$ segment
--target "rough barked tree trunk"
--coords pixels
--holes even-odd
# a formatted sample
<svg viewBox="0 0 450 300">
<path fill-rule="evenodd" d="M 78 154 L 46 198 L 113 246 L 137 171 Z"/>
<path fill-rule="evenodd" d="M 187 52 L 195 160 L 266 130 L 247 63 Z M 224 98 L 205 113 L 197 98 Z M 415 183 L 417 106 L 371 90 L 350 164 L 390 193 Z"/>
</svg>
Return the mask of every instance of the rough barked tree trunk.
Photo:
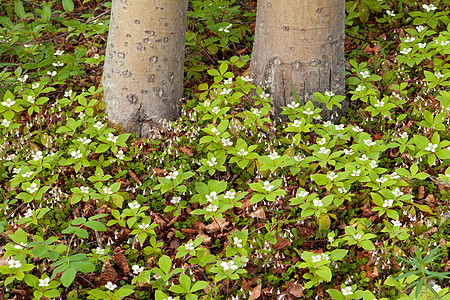
<svg viewBox="0 0 450 300">
<path fill-rule="evenodd" d="M 188 0 L 113 0 L 109 32 L 102 83 L 104 90 L 104 99 L 109 120 L 113 123 L 124 127 L 125 131 L 139 134 L 142 138 L 148 136 L 150 128 L 159 125 L 165 120 L 174 119 L 179 116 L 183 91 L 183 81 L 187 7 Z"/>
<path fill-rule="evenodd" d="M 313 98 L 313 92 L 320 92 L 331 91 L 336 94 L 345 95 L 345 55 L 344 51 L 345 27 L 345 0 L 258 0 L 256 27 L 253 52 L 251 60 L 250 73 L 256 84 L 268 90 L 273 102 L 273 114 L 279 115 L 282 106 L 286 106 L 294 100 L 291 86 L 292 82 L 301 102 L 305 103 Z M 348 103 L 344 99 L 343 110 L 335 109 L 331 112 L 315 101 L 314 106 L 320 106 L 325 109 L 322 115 L 326 120 L 336 120 L 336 116 L 343 116 Z"/>
</svg>

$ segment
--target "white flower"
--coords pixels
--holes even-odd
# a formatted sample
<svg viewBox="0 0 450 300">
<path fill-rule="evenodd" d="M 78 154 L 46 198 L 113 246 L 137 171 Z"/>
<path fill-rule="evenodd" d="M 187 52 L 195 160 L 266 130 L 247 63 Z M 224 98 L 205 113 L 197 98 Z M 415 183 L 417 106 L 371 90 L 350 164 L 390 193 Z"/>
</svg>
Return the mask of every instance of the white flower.
<svg viewBox="0 0 450 300">
<path fill-rule="evenodd" d="M 272 152 L 269 156 L 270 159 L 273 160 L 280 158 L 280 157 L 276 151 Z"/>
<path fill-rule="evenodd" d="M 54 53 L 55 56 L 59 56 L 63 54 L 65 52 L 62 50 L 56 50 Z"/>
<path fill-rule="evenodd" d="M 270 96 L 270 94 L 263 92 L 259 95 L 260 97 L 260 98 L 264 99 L 268 99 Z"/>
<path fill-rule="evenodd" d="M 175 180 L 179 173 L 177 172 L 179 171 L 172 171 L 174 172 L 170 172 L 169 175 L 165 176 L 165 178 L 171 180 Z"/>
<path fill-rule="evenodd" d="M 328 254 L 326 253 L 322 253 L 321 255 L 323 260 L 329 260 L 330 258 Z"/>
<path fill-rule="evenodd" d="M 364 72 L 360 72 L 361 77 L 364 79 L 370 77 L 370 75 L 369 71 L 362 71 Z"/>
<path fill-rule="evenodd" d="M 26 177 L 24 178 L 30 177 L 34 174 L 33 173 L 32 171 L 29 171 L 27 172 L 23 174 L 22 173 L 22 177 Z"/>
<path fill-rule="evenodd" d="M 39 286 L 41 287 L 45 287 L 49 286 L 50 278 L 48 277 L 44 279 L 39 279 Z"/>
<path fill-rule="evenodd" d="M 418 47 L 422 49 L 426 47 L 428 45 L 425 43 L 418 43 Z"/>
<path fill-rule="evenodd" d="M 393 225 L 397 227 L 401 227 L 402 225 L 403 224 L 399 221 L 397 220 L 393 220 L 391 221 Z"/>
<path fill-rule="evenodd" d="M 377 100 L 377 103 L 373 105 L 375 106 L 373 107 L 383 107 L 385 104 L 385 102 L 381 100 Z"/>
<path fill-rule="evenodd" d="M 34 161 L 38 161 L 43 158 L 42 151 L 37 151 L 36 153 L 32 155 Z"/>
<path fill-rule="evenodd" d="M 238 155 L 243 156 L 247 155 L 248 153 L 246 150 L 242 149 L 238 152 L 237 153 Z"/>
<path fill-rule="evenodd" d="M 352 172 L 351 176 L 357 177 L 360 176 L 361 172 L 361 170 L 352 170 Z"/>
<path fill-rule="evenodd" d="M 329 97 L 332 97 L 336 94 L 334 92 L 330 91 L 325 91 L 325 93 L 324 94 Z"/>
<path fill-rule="evenodd" d="M 327 173 L 327 178 L 328 178 L 332 181 L 336 178 L 338 177 L 335 172 L 331 171 L 328 175 Z"/>
<path fill-rule="evenodd" d="M 437 284 L 435 284 L 431 287 L 438 293 L 443 289 Z"/>
<path fill-rule="evenodd" d="M 376 181 L 382 184 L 388 180 L 387 178 L 383 177 L 379 178 L 377 178 Z"/>
<path fill-rule="evenodd" d="M 428 12 L 433 11 L 437 9 L 437 7 L 432 4 L 426 5 L 427 4 L 423 4 L 422 7 Z"/>
<path fill-rule="evenodd" d="M 217 128 L 213 127 L 211 128 L 211 132 L 215 134 L 215 135 L 219 135 L 220 133 Z"/>
<path fill-rule="evenodd" d="M 132 267 L 133 273 L 137 275 L 141 273 L 144 269 L 144 267 L 140 267 L 137 265 L 133 265 Z"/>
<path fill-rule="evenodd" d="M 322 146 L 323 145 L 326 143 L 326 138 L 323 138 L 319 140 L 318 139 L 317 144 Z"/>
<path fill-rule="evenodd" d="M 236 237 L 234 237 L 233 241 L 236 246 L 236 247 L 241 248 L 242 248 L 242 239 L 240 239 Z"/>
<path fill-rule="evenodd" d="M 227 95 L 231 93 L 232 89 L 228 89 L 224 88 L 220 93 L 222 95 Z"/>
<path fill-rule="evenodd" d="M 52 76 L 52 77 L 56 75 L 58 73 L 56 71 L 52 71 L 51 73 L 51 71 L 47 71 L 47 75 Z"/>
<path fill-rule="evenodd" d="M 235 265 L 234 261 L 230 261 L 228 262 L 223 262 L 220 264 L 223 268 L 225 272 L 226 271 L 230 269 L 233 270 L 237 270 L 239 266 Z"/>
<path fill-rule="evenodd" d="M 18 244 L 14 245 L 14 248 L 19 250 L 23 249 L 24 246 L 27 246 L 27 244 L 22 242 L 19 243 L 21 244 Z"/>
<path fill-rule="evenodd" d="M 8 265 L 8 267 L 12 269 L 13 268 L 20 268 L 22 265 L 20 261 L 17 261 L 13 259 L 12 259 L 8 260 L 9 267 Z"/>
<path fill-rule="evenodd" d="M 329 151 L 330 153 L 330 149 L 324 148 L 326 147 L 321 147 L 319 151 L 319 153 L 324 154 L 324 155 L 328 154 Z"/>
<path fill-rule="evenodd" d="M 263 189 L 267 191 L 268 192 L 269 192 L 274 188 L 274 184 L 273 186 L 269 181 L 265 181 L 264 184 Z"/>
<path fill-rule="evenodd" d="M 376 161 L 374 160 L 372 160 L 369 164 L 372 169 L 376 168 L 378 165 Z"/>
<path fill-rule="evenodd" d="M 211 103 L 211 102 L 207 100 L 202 104 L 206 107 L 209 107 Z"/>
<path fill-rule="evenodd" d="M 370 139 L 365 139 L 363 140 L 366 145 L 370 147 L 371 146 L 377 145 L 376 144 L 376 142 L 372 142 L 372 140 Z"/>
<path fill-rule="evenodd" d="M 2 124 L 4 127 L 9 127 L 11 122 L 5 119 L 3 119 Z"/>
<path fill-rule="evenodd" d="M 97 60 L 98 59 L 100 58 L 100 55 L 98 54 L 94 54 L 93 58 Z"/>
<path fill-rule="evenodd" d="M 139 227 L 139 228 L 143 230 L 145 230 L 151 225 L 149 224 L 144 223 L 137 226 Z"/>
<path fill-rule="evenodd" d="M 434 153 L 438 147 L 438 144 L 429 143 L 427 147 L 425 147 L 425 150 Z"/>
<path fill-rule="evenodd" d="M 208 162 L 207 160 L 207 164 L 211 167 L 215 166 L 216 164 L 217 166 L 217 161 L 215 157 L 212 157 Z"/>
<path fill-rule="evenodd" d="M 300 197 L 303 198 L 309 195 L 309 192 L 307 191 L 301 191 L 297 193 L 296 197 Z"/>
<path fill-rule="evenodd" d="M 32 104 L 36 103 L 35 102 L 35 98 L 33 96 L 29 95 L 27 97 L 27 101 Z"/>
<path fill-rule="evenodd" d="M 396 14 L 392 11 L 391 10 L 387 10 L 386 13 L 387 14 L 392 17 L 395 17 Z"/>
<path fill-rule="evenodd" d="M 393 172 L 390 176 L 391 180 L 394 180 L 400 178 L 400 176 L 398 176 L 396 172 Z"/>
<path fill-rule="evenodd" d="M 35 83 L 32 83 L 31 87 L 33 88 L 31 89 L 35 89 L 39 88 L 40 84 L 39 82 Z"/>
<path fill-rule="evenodd" d="M 317 207 L 322 207 L 323 205 L 323 204 L 322 200 L 318 199 L 314 199 L 313 202 L 314 206 Z"/>
<path fill-rule="evenodd" d="M 345 296 L 352 295 L 353 293 L 351 286 L 347 286 L 343 289 L 341 289 L 342 294 Z"/>
<path fill-rule="evenodd" d="M 404 194 L 397 186 L 392 192 L 395 197 L 397 198 L 403 195 Z"/>
<path fill-rule="evenodd" d="M 350 149 L 344 149 L 344 154 L 346 155 L 350 155 L 354 154 L 354 153 L 353 149 L 349 148 Z"/>
<path fill-rule="evenodd" d="M 194 246 L 193 242 L 191 241 L 190 241 L 184 245 L 187 250 L 191 251 L 195 249 Z"/>
<path fill-rule="evenodd" d="M 256 117 L 260 117 L 261 111 L 260 113 L 259 109 L 255 108 L 253 109 L 253 113 Z"/>
<path fill-rule="evenodd" d="M 369 158 L 364 154 L 362 154 L 362 155 L 359 159 L 364 162 L 365 160 L 366 162 Z"/>
<path fill-rule="evenodd" d="M 344 124 L 339 124 L 341 125 L 335 125 L 335 130 L 340 131 L 344 130 Z"/>
<path fill-rule="evenodd" d="M 405 38 L 404 42 L 407 43 L 411 43 L 412 42 L 416 40 L 414 39 L 416 38 L 412 37 L 409 36 Z"/>
<path fill-rule="evenodd" d="M 416 26 L 416 30 L 419 32 L 423 31 L 425 29 L 421 24 L 420 26 Z"/>
<path fill-rule="evenodd" d="M 338 190 L 341 194 L 343 194 L 347 193 L 347 190 L 346 189 L 342 187 L 343 188 L 339 187 Z"/>
<path fill-rule="evenodd" d="M 98 131 L 99 130 L 105 125 L 103 124 L 99 121 L 94 125 L 95 129 L 96 127 Z"/>
<path fill-rule="evenodd" d="M 24 75 L 24 76 L 17 78 L 18 81 L 22 83 L 23 83 L 28 79 L 28 75 Z"/>
<path fill-rule="evenodd" d="M 230 146 L 234 145 L 233 144 L 230 140 L 229 138 L 221 138 L 221 141 L 224 147 Z"/>
<path fill-rule="evenodd" d="M 71 153 L 70 153 L 72 157 L 72 158 L 77 159 L 81 158 L 83 156 L 80 150 L 75 150 L 77 151 L 71 151 Z"/>
<path fill-rule="evenodd" d="M 445 75 L 441 73 L 437 72 L 434 73 L 437 78 L 439 79 L 444 77 Z"/>
<path fill-rule="evenodd" d="M 113 291 L 116 287 L 117 289 L 117 285 L 112 283 L 110 280 L 105 286 L 105 287 L 111 291 Z"/>
<path fill-rule="evenodd" d="M 171 199 L 171 203 L 174 204 L 176 204 L 180 203 L 181 199 L 181 197 L 174 197 Z"/>
<path fill-rule="evenodd" d="M 399 135 L 401 139 L 408 138 L 408 133 L 406 132 L 402 132 L 404 133 L 400 133 Z"/>
<path fill-rule="evenodd" d="M 227 33 L 230 31 L 227 29 L 231 28 L 232 24 L 229 24 L 229 25 L 223 28 L 219 28 L 218 31 L 222 31 Z"/>
<path fill-rule="evenodd" d="M 70 91 L 65 91 L 64 93 L 64 97 L 68 98 L 69 97 L 72 95 L 72 90 L 68 90 Z"/>
<path fill-rule="evenodd" d="M 33 211 L 32 209 L 28 209 L 26 213 L 24 214 L 24 218 L 27 218 L 32 217 Z"/>
<path fill-rule="evenodd" d="M 303 155 L 299 154 L 299 155 L 294 156 L 294 159 L 298 162 L 299 162 L 303 161 L 305 157 Z"/>
<path fill-rule="evenodd" d="M 383 207 L 386 208 L 392 207 L 394 200 L 390 199 L 388 200 L 384 200 Z"/>
<path fill-rule="evenodd" d="M 135 201 L 131 203 L 128 203 L 129 208 L 133 210 L 133 209 L 137 209 L 141 207 L 141 205 L 136 201 Z"/>
<path fill-rule="evenodd" d="M 312 262 L 315 263 L 320 262 L 322 260 L 322 256 L 319 254 L 320 255 L 316 255 L 312 256 Z"/>
<path fill-rule="evenodd" d="M 107 139 L 105 140 L 112 142 L 112 143 L 116 143 L 116 142 L 118 138 L 118 137 L 113 134 L 114 133 L 109 133 Z"/>
<path fill-rule="evenodd" d="M 232 191 L 227 191 L 224 196 L 224 198 L 229 199 L 233 199 L 235 198 L 236 192 Z"/>
<path fill-rule="evenodd" d="M 207 201 L 211 203 L 214 200 L 218 199 L 217 197 L 217 193 L 214 191 L 212 192 L 208 195 L 205 196 Z"/>
<path fill-rule="evenodd" d="M 123 154 L 123 150 L 118 150 L 117 154 L 116 155 L 119 160 L 123 160 L 125 157 L 124 152 Z"/>
<path fill-rule="evenodd" d="M 15 101 L 10 99 L 11 98 L 7 98 L 7 100 L 2 102 L 1 104 L 4 106 L 9 107 L 13 106 L 16 102 Z"/>
<path fill-rule="evenodd" d="M 291 104 L 288 104 L 287 107 L 291 109 L 294 109 L 300 106 L 300 104 L 294 101 L 292 101 Z"/>
<path fill-rule="evenodd" d="M 250 82 L 254 80 L 255 79 L 251 78 L 248 76 L 242 77 L 241 75 L 241 79 L 245 82 Z"/>
<path fill-rule="evenodd" d="M 359 92 L 364 90 L 365 88 L 365 86 L 358 85 L 356 88 L 356 91 Z"/>
<path fill-rule="evenodd" d="M 310 111 L 312 110 L 308 107 L 307 109 L 302 112 L 306 114 L 308 115 L 310 115 L 314 114 L 314 111 Z"/>
<path fill-rule="evenodd" d="M 207 206 L 205 210 L 208 212 L 216 212 L 218 210 L 218 206 L 217 205 L 213 205 L 211 204 Z"/>
<path fill-rule="evenodd" d="M 84 144 L 88 144 L 91 143 L 92 140 L 88 138 L 84 137 L 80 138 L 77 139 L 77 140 Z"/>
<path fill-rule="evenodd" d="M 109 187 L 103 187 L 103 189 L 102 189 L 105 194 L 112 194 L 112 189 Z"/>
<path fill-rule="evenodd" d="M 404 55 L 405 55 L 409 54 L 412 50 L 412 48 L 404 48 L 399 52 Z"/>
<path fill-rule="evenodd" d="M 27 191 L 32 194 L 38 190 L 37 185 L 36 183 L 31 183 L 30 187 L 26 188 Z"/>
<path fill-rule="evenodd" d="M 323 126 L 327 128 L 328 127 L 332 125 L 331 121 L 327 121 L 323 123 Z"/>
<path fill-rule="evenodd" d="M 64 63 L 63 63 L 59 61 L 52 63 L 52 65 L 56 67 L 64 66 Z"/>
<path fill-rule="evenodd" d="M 358 240 L 362 238 L 362 235 L 358 233 L 357 233 L 352 237 L 356 240 Z"/>
<path fill-rule="evenodd" d="M 96 251 L 96 254 L 101 255 L 105 254 L 105 249 L 100 248 L 102 247 L 97 247 L 95 251 Z"/>
<path fill-rule="evenodd" d="M 221 111 L 220 110 L 218 107 L 214 107 L 212 110 L 212 113 L 217 114 Z"/>
</svg>

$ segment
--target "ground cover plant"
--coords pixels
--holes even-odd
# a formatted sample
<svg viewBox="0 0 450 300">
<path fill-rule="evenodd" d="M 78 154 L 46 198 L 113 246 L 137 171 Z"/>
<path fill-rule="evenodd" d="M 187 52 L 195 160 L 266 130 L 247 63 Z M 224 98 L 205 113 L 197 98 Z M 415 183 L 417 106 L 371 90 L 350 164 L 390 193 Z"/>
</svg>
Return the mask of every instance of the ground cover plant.
<svg viewBox="0 0 450 300">
<path fill-rule="evenodd" d="M 147 140 L 118 131 L 106 118 L 101 100 L 101 69 L 104 56 L 110 1 L 7 1 L 0 9 L 0 252 L 0 299 L 323 299 L 450 299 L 449 258 L 450 224 L 450 128 L 449 1 L 346 1 L 347 92 L 352 104 L 346 117 L 336 124 L 323 121 L 313 103 L 291 102 L 283 112 L 290 121 L 278 126 L 270 116 L 270 92 L 254 86 L 247 74 L 256 5 L 253 1 L 212 0 L 191 1 L 187 33 L 186 102 L 180 120 L 166 124 L 163 131 L 155 130 Z M 332 91 L 315 95 L 315 100 L 337 106 L 343 98 Z"/>
</svg>

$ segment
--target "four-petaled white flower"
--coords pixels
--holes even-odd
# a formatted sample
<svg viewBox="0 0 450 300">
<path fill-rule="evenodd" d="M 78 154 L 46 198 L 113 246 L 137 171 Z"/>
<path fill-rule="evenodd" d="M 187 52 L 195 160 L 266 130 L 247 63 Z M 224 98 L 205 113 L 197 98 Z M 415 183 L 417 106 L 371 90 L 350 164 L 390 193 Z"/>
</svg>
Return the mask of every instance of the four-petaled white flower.
<svg viewBox="0 0 450 300">
<path fill-rule="evenodd" d="M 231 270 L 237 270 L 239 266 L 235 265 L 234 261 L 229 261 L 227 262 L 222 262 L 220 265 L 223 267 L 224 271 Z"/>
<path fill-rule="evenodd" d="M 221 138 L 221 141 L 224 147 L 225 147 L 233 145 L 233 144 L 230 140 L 229 138 Z"/>
<path fill-rule="evenodd" d="M 105 254 L 105 249 L 100 248 L 102 247 L 97 247 L 95 251 L 96 251 L 96 254 L 101 255 Z"/>
<path fill-rule="evenodd" d="M 105 287 L 111 291 L 113 291 L 116 287 L 117 289 L 117 285 L 112 283 L 110 280 L 105 286 Z"/>
<path fill-rule="evenodd" d="M 309 115 L 315 114 L 314 113 L 314 111 L 310 111 L 312 110 L 308 107 L 309 108 L 305 108 L 307 109 L 302 112 L 306 114 Z"/>
<path fill-rule="evenodd" d="M 56 67 L 64 66 L 64 63 L 63 63 L 59 61 L 55 62 L 53 62 L 52 65 Z"/>
<path fill-rule="evenodd" d="M 312 258 L 312 262 L 315 263 L 320 262 L 322 260 L 322 256 L 320 254 L 318 255 L 313 255 Z"/>
<path fill-rule="evenodd" d="M 352 172 L 351 176 L 357 177 L 360 176 L 361 172 L 361 170 L 352 170 Z"/>
<path fill-rule="evenodd" d="M 99 130 L 105 125 L 103 124 L 99 121 L 93 126 L 98 130 Z"/>
<path fill-rule="evenodd" d="M 321 138 L 323 139 L 318 140 L 317 143 L 319 145 L 324 145 L 326 142 L 326 138 Z"/>
<path fill-rule="evenodd" d="M 269 181 L 265 181 L 264 184 L 263 189 L 267 191 L 268 192 L 269 192 L 274 188 L 274 184 L 273 186 Z"/>
<path fill-rule="evenodd" d="M 344 149 L 344 154 L 346 155 L 350 155 L 354 154 L 354 153 L 353 149 L 349 148 L 351 149 Z"/>
<path fill-rule="evenodd" d="M 393 220 L 391 221 L 394 226 L 397 227 L 401 227 L 402 225 L 403 224 L 399 221 L 397 220 Z"/>
<path fill-rule="evenodd" d="M 28 79 L 28 75 L 24 75 L 23 77 L 19 77 L 17 80 L 22 83 L 23 83 Z"/>
<path fill-rule="evenodd" d="M 5 119 L 2 120 L 2 125 L 5 127 L 9 127 L 11 122 Z"/>
<path fill-rule="evenodd" d="M 384 106 L 385 104 L 385 102 L 381 100 L 377 100 L 377 103 L 374 104 L 374 107 L 379 107 L 380 108 Z"/>
<path fill-rule="evenodd" d="M 167 176 L 164 177 L 167 179 L 172 180 L 176 179 L 176 178 L 178 175 L 179 174 L 178 171 L 172 171 L 174 172 L 170 172 Z"/>
<path fill-rule="evenodd" d="M 137 275 L 141 273 L 144 269 L 144 267 L 140 267 L 137 265 L 133 265 L 132 267 L 133 273 Z"/>
<path fill-rule="evenodd" d="M 82 137 L 81 139 L 81 137 L 77 139 L 78 141 L 84 144 L 89 144 L 92 140 L 86 137 Z"/>
<path fill-rule="evenodd" d="M 97 59 L 96 60 L 100 58 L 100 55 L 96 53 L 96 55 L 95 53 L 93 57 L 95 58 L 93 59 Z"/>
<path fill-rule="evenodd" d="M 332 181 L 339 176 L 333 171 L 332 171 L 327 174 L 327 178 L 328 178 Z"/>
<path fill-rule="evenodd" d="M 270 159 L 273 160 L 280 158 L 280 157 L 276 151 L 272 152 L 269 156 Z"/>
<path fill-rule="evenodd" d="M 194 250 L 194 248 L 195 250 L 194 245 L 192 241 L 190 241 L 184 245 L 187 250 L 190 251 Z"/>
<path fill-rule="evenodd" d="M 388 180 L 387 178 L 383 177 L 379 178 L 377 178 L 376 181 L 382 184 Z"/>
<path fill-rule="evenodd" d="M 294 101 L 291 102 L 291 103 L 287 105 L 288 108 L 293 109 L 294 109 L 300 106 L 300 104 Z"/>
<path fill-rule="evenodd" d="M 15 101 L 10 99 L 11 98 L 7 98 L 5 102 L 4 100 L 2 103 L 3 106 L 9 107 L 13 106 L 16 102 Z"/>
<path fill-rule="evenodd" d="M 365 86 L 358 85 L 355 90 L 358 92 L 363 91 L 365 88 Z"/>
<path fill-rule="evenodd" d="M 370 139 L 365 139 L 363 140 L 366 145 L 370 147 L 371 146 L 377 145 L 376 144 L 376 142 L 374 142 Z"/>
<path fill-rule="evenodd" d="M 135 201 L 131 203 L 128 203 L 129 208 L 132 209 L 137 209 L 141 207 L 141 205 L 136 201 Z"/>
<path fill-rule="evenodd" d="M 212 113 L 217 114 L 221 111 L 220 110 L 218 107 L 214 107 L 212 110 Z"/>
<path fill-rule="evenodd" d="M 30 177 L 34 174 L 33 173 L 32 171 L 27 171 L 29 172 L 24 172 L 26 173 L 22 174 L 22 177 L 26 177 L 24 178 Z"/>
<path fill-rule="evenodd" d="M 450 43 L 449 42 L 448 40 L 444 40 L 439 43 L 441 46 L 446 46 Z"/>
<path fill-rule="evenodd" d="M 369 71 L 362 71 L 364 72 L 360 72 L 361 77 L 364 79 L 370 77 L 370 75 Z"/>
<path fill-rule="evenodd" d="M 219 135 L 220 133 L 217 128 L 213 127 L 211 128 L 211 132 L 215 134 L 215 135 Z"/>
<path fill-rule="evenodd" d="M 431 287 L 438 293 L 443 289 L 437 284 L 435 284 Z"/>
<path fill-rule="evenodd" d="M 260 117 L 261 113 L 259 110 L 260 109 L 255 108 L 253 109 L 253 113 L 256 117 Z"/>
<path fill-rule="evenodd" d="M 47 278 L 41 279 L 39 279 L 39 286 L 41 287 L 45 287 L 49 286 L 50 279 L 48 276 Z"/>
<path fill-rule="evenodd" d="M 207 100 L 202 104 L 206 107 L 209 107 L 211 103 L 211 102 Z"/>
<path fill-rule="evenodd" d="M 171 199 L 171 203 L 174 204 L 176 204 L 180 203 L 181 199 L 181 197 L 174 197 Z"/>
<path fill-rule="evenodd" d="M 437 9 L 437 7 L 432 4 L 426 5 L 427 4 L 423 4 L 422 7 L 428 12 L 433 11 Z"/>
<path fill-rule="evenodd" d="M 34 104 L 35 102 L 35 98 L 33 96 L 29 95 L 27 96 L 27 100 L 30 104 Z"/>
<path fill-rule="evenodd" d="M 242 77 L 241 75 L 241 79 L 245 82 L 250 82 L 254 80 L 255 79 L 248 77 L 250 76 L 246 76 Z"/>
<path fill-rule="evenodd" d="M 8 265 L 8 267 L 12 269 L 15 268 L 20 268 L 22 265 L 20 261 L 17 261 L 13 259 L 12 259 L 8 260 L 9 267 Z"/>
<path fill-rule="evenodd" d="M 427 45 L 426 43 L 418 43 L 418 47 L 421 49 L 425 48 Z"/>
<path fill-rule="evenodd" d="M 328 254 L 326 253 L 322 253 L 321 256 L 322 256 L 322 260 L 329 260 L 330 258 Z"/>
<path fill-rule="evenodd" d="M 236 194 L 236 192 L 234 191 L 227 191 L 224 196 L 224 198 L 229 199 L 234 199 Z"/>
<path fill-rule="evenodd" d="M 105 140 L 112 142 L 112 143 L 116 143 L 116 142 L 118 138 L 118 137 L 113 134 L 114 133 L 109 133 L 107 139 Z"/>
<path fill-rule="evenodd" d="M 416 26 L 416 30 L 419 32 L 423 31 L 425 28 L 424 26 L 420 25 L 418 26 Z"/>
<path fill-rule="evenodd" d="M 405 55 L 409 54 L 412 50 L 411 46 L 410 48 L 404 48 L 399 52 L 404 55 Z"/>
<path fill-rule="evenodd" d="M 217 205 L 213 205 L 211 204 L 207 206 L 205 210 L 209 212 L 216 212 L 218 210 L 218 206 Z"/>
<path fill-rule="evenodd" d="M 403 195 L 404 194 L 397 186 L 392 192 L 395 197 L 397 198 Z"/>
<path fill-rule="evenodd" d="M 214 191 L 213 190 L 210 194 L 205 196 L 207 201 L 210 203 L 214 200 L 218 199 L 217 197 L 217 193 Z"/>
<path fill-rule="evenodd" d="M 391 10 L 387 10 L 386 13 L 387 14 L 392 17 L 395 17 L 396 14 L 392 11 Z"/>
<path fill-rule="evenodd" d="M 321 147 L 319 151 L 319 153 L 324 154 L 324 155 L 328 154 L 329 151 L 330 153 L 330 149 L 324 148 L 326 147 Z"/>
<path fill-rule="evenodd" d="M 89 187 L 81 186 L 80 189 L 81 193 L 85 194 L 89 194 Z"/>
<path fill-rule="evenodd" d="M 59 56 L 63 54 L 65 52 L 62 50 L 56 50 L 54 53 L 55 56 Z"/>
<path fill-rule="evenodd" d="M 139 227 L 139 228 L 143 230 L 146 230 L 150 225 L 151 224 L 144 223 L 137 226 Z"/>
<path fill-rule="evenodd" d="M 313 202 L 314 206 L 317 207 L 322 207 L 323 205 L 323 203 L 321 199 L 314 199 Z"/>
<path fill-rule="evenodd" d="M 429 151 L 433 153 L 435 152 L 438 147 L 438 144 L 429 143 L 427 147 L 426 146 L 424 150 Z"/>
<path fill-rule="evenodd" d="M 80 150 L 75 150 L 77 151 L 71 151 L 71 153 L 70 153 L 72 157 L 72 158 L 77 159 L 81 158 L 83 156 Z"/>
<path fill-rule="evenodd" d="M 352 130 L 353 130 L 358 133 L 363 131 L 363 129 L 356 125 L 353 127 L 352 126 Z"/>
<path fill-rule="evenodd" d="M 222 95 L 227 95 L 231 93 L 232 89 L 228 89 L 224 88 L 220 93 Z"/>
<path fill-rule="evenodd" d="M 353 293 L 351 286 L 347 286 L 343 289 L 341 289 L 342 295 L 346 296 L 354 294 Z"/>
<path fill-rule="evenodd" d="M 52 76 L 52 77 L 56 75 L 58 73 L 55 71 L 47 71 L 47 75 Z"/>
<path fill-rule="evenodd" d="M 125 157 L 124 152 L 123 154 L 123 150 L 118 150 L 117 154 L 116 155 L 119 160 L 123 160 Z"/>
<path fill-rule="evenodd" d="M 215 166 L 216 164 L 217 166 L 217 161 L 215 157 L 212 157 L 208 162 L 207 160 L 207 164 L 211 167 Z"/>
<path fill-rule="evenodd" d="M 230 25 L 225 26 L 227 27 L 219 28 L 218 31 L 222 31 L 226 33 L 229 33 L 229 30 L 228 29 L 232 27 L 232 24 L 228 24 Z"/>
<path fill-rule="evenodd" d="M 242 239 L 240 239 L 236 237 L 234 237 L 233 241 L 236 246 L 236 247 L 241 248 L 242 248 Z"/>
<path fill-rule="evenodd" d="M 238 152 L 237 153 L 238 155 L 243 156 L 247 155 L 249 153 L 244 149 L 242 149 Z"/>
<path fill-rule="evenodd" d="M 391 179 L 394 180 L 400 178 L 400 176 L 395 172 L 393 172 L 390 176 Z"/>
<path fill-rule="evenodd" d="M 303 198 L 309 195 L 309 192 L 307 191 L 301 191 L 297 193 L 296 197 L 300 197 Z"/>
<path fill-rule="evenodd" d="M 43 158 L 42 151 L 37 151 L 36 153 L 32 155 L 34 161 L 38 161 Z"/>
<path fill-rule="evenodd" d="M 36 183 L 31 183 L 30 187 L 26 188 L 27 191 L 32 194 L 38 190 L 37 185 Z"/>
<path fill-rule="evenodd" d="M 292 126 L 297 127 L 297 128 L 301 126 L 302 122 L 296 119 L 296 121 L 295 119 L 292 125 Z"/>
<path fill-rule="evenodd" d="M 406 43 L 410 43 L 415 41 L 415 38 L 410 36 L 409 36 L 405 38 L 404 41 Z"/>
<path fill-rule="evenodd" d="M 109 187 L 103 187 L 103 192 L 106 194 L 112 194 L 112 189 Z"/>
<path fill-rule="evenodd" d="M 341 125 L 335 125 L 335 130 L 340 131 L 344 130 L 344 124 L 339 124 Z"/>
<path fill-rule="evenodd" d="M 263 92 L 259 95 L 260 97 L 260 98 L 264 99 L 268 99 L 270 96 L 270 94 Z"/>
<path fill-rule="evenodd" d="M 341 194 L 343 194 L 347 193 L 347 190 L 345 188 L 341 187 L 339 187 L 338 190 Z"/>
<path fill-rule="evenodd" d="M 28 209 L 24 215 L 24 218 L 27 218 L 32 217 L 33 211 L 32 209 Z"/>
<path fill-rule="evenodd" d="M 378 163 L 374 160 L 372 160 L 369 164 L 372 169 L 376 168 L 378 165 Z"/>
<path fill-rule="evenodd" d="M 362 235 L 358 233 L 357 233 L 352 237 L 356 240 L 358 240 L 362 238 Z"/>
<path fill-rule="evenodd" d="M 384 200 L 383 206 L 384 208 L 388 208 L 392 206 L 394 202 L 394 200 L 390 199 L 388 200 Z"/>
<path fill-rule="evenodd" d="M 330 91 L 325 91 L 325 93 L 324 94 L 329 97 L 332 97 L 336 94 L 334 92 Z"/>
</svg>

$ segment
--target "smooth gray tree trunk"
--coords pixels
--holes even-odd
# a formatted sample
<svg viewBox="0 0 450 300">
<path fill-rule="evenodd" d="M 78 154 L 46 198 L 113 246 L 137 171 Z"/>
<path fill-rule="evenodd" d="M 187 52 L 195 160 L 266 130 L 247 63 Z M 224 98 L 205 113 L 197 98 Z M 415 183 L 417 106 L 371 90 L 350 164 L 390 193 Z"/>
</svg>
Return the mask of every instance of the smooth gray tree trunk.
<svg viewBox="0 0 450 300">
<path fill-rule="evenodd" d="M 266 89 L 270 93 L 273 103 L 273 114 L 279 115 L 282 106 L 286 106 L 294 100 L 291 85 L 292 83 L 302 103 L 312 100 L 314 92 L 332 91 L 337 95 L 345 95 L 345 55 L 344 50 L 345 28 L 345 0 L 258 0 L 256 27 L 253 52 L 251 60 L 250 75 L 255 79 L 255 83 Z M 339 121 L 349 103 L 344 99 L 342 110 L 334 108 L 332 112 L 315 102 L 315 107 L 320 106 L 325 109 L 322 115 L 326 120 Z"/>
<path fill-rule="evenodd" d="M 150 128 L 161 125 L 164 120 L 175 119 L 179 116 L 183 91 L 184 61 L 187 11 L 188 0 L 113 0 L 110 24 L 102 83 L 104 90 L 104 100 L 109 121 L 116 125 L 123 126 L 125 131 L 139 134 L 143 137 L 148 137 Z"/>
</svg>

